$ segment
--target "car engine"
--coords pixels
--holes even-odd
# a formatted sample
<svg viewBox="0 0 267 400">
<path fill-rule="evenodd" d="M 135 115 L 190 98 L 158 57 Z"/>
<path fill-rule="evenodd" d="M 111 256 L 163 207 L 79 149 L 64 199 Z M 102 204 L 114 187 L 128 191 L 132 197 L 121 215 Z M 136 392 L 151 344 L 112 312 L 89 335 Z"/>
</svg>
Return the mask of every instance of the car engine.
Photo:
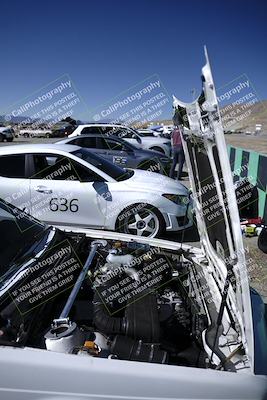
<svg viewBox="0 0 267 400">
<path fill-rule="evenodd" d="M 182 283 L 188 274 L 189 263 L 176 255 L 158 248 L 134 242 L 106 241 L 101 241 L 86 275 L 87 279 L 82 280 L 79 289 L 73 298 L 67 313 L 61 313 L 60 317 L 53 320 L 52 326 L 44 335 L 46 350 L 98 357 L 155 363 L 206 367 L 206 354 L 199 339 L 199 326 L 206 327 L 205 317 L 201 313 L 199 307 L 189 295 L 187 287 Z M 74 296 L 72 291 L 67 302 Z M 68 308 L 65 302 L 64 309 Z"/>
</svg>

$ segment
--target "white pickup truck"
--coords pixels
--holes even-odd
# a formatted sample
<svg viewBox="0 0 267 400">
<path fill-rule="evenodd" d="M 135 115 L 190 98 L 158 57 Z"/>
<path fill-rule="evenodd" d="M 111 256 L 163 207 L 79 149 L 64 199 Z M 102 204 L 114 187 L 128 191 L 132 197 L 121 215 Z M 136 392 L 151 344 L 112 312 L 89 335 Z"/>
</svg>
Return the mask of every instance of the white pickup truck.
<svg viewBox="0 0 267 400">
<path fill-rule="evenodd" d="M 19 136 L 22 136 L 26 138 L 40 137 L 44 137 L 49 138 L 51 134 L 51 130 L 45 129 L 31 129 L 25 128 L 27 129 L 21 129 L 19 133 Z"/>
</svg>

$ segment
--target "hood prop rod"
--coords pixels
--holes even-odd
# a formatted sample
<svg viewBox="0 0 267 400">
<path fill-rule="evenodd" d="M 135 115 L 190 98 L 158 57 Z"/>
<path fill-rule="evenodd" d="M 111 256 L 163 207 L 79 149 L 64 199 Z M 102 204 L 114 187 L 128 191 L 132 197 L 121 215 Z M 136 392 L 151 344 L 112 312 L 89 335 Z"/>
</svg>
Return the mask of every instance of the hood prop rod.
<svg viewBox="0 0 267 400">
<path fill-rule="evenodd" d="M 216 332 L 213 344 L 211 357 L 210 358 L 210 363 L 212 363 L 213 353 L 214 355 L 216 345 L 218 340 L 219 329 L 221 325 L 223 316 L 224 310 L 227 304 L 226 302 L 228 294 L 229 287 L 230 281 L 230 277 L 233 272 L 233 265 L 229 264 L 227 264 L 227 273 L 222 295 L 222 298 L 218 314 L 216 325 L 217 325 L 216 330 Z"/>
<path fill-rule="evenodd" d="M 55 320 L 58 322 L 59 320 L 63 320 L 67 318 L 79 291 L 87 273 L 91 265 L 99 246 L 103 245 L 102 241 L 93 241 L 91 244 L 91 248 L 90 252 L 81 272 L 80 273 L 76 281 L 67 301 L 62 311 L 58 320 Z"/>
</svg>

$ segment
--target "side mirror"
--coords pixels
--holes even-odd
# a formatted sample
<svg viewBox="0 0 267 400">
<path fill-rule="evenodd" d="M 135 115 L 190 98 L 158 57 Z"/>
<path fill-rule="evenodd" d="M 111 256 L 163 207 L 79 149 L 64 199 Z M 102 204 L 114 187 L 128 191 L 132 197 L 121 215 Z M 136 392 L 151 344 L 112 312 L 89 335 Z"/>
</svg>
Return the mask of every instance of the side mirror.
<svg viewBox="0 0 267 400">
<path fill-rule="evenodd" d="M 106 182 L 94 182 L 92 186 L 94 186 L 93 187 L 97 193 L 97 194 L 103 198 L 107 201 L 112 201 L 112 196 L 109 190 L 108 186 Z"/>
<path fill-rule="evenodd" d="M 142 142 L 141 137 L 139 135 L 135 134 L 134 137 L 137 141 L 140 145 Z"/>
</svg>

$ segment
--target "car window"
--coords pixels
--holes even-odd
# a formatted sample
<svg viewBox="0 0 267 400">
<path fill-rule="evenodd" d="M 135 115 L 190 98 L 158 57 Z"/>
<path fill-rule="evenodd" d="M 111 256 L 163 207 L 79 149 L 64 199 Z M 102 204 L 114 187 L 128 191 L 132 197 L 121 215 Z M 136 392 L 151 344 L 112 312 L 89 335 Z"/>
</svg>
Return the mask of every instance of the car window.
<svg viewBox="0 0 267 400">
<path fill-rule="evenodd" d="M 74 174 L 80 182 L 101 182 L 105 180 L 99 175 L 93 171 L 78 163 L 72 160 L 71 161 L 71 162 L 73 169 Z"/>
<path fill-rule="evenodd" d="M 125 150 L 124 145 L 111 139 L 102 139 L 102 148 L 104 148 L 108 150 L 123 151 Z"/>
<path fill-rule="evenodd" d="M 110 126 L 103 126 L 100 128 L 101 132 L 100 133 L 109 135 L 113 134 L 114 127 Z"/>
<path fill-rule="evenodd" d="M 132 138 L 134 134 L 133 133 L 133 132 L 127 129 L 119 128 L 118 129 L 117 128 L 115 132 L 114 130 L 114 134 L 119 137 L 124 138 Z"/>
<path fill-rule="evenodd" d="M 94 127 L 86 127 L 82 129 L 81 134 L 88 134 L 95 133 L 93 134 L 102 133 L 101 130 L 101 128 L 96 126 L 92 126 Z"/>
<path fill-rule="evenodd" d="M 96 138 L 94 137 L 86 137 L 82 138 L 76 139 L 75 145 L 82 147 L 92 148 L 96 148 Z"/>
<path fill-rule="evenodd" d="M 13 178 L 25 178 L 25 155 L 21 154 L 17 154 L 19 155 L 4 155 L 0 157 L 0 176 L 4 177 Z"/>
<path fill-rule="evenodd" d="M 8 134 L 12 133 L 13 135 L 14 131 L 14 130 L 10 128 L 8 128 L 4 130 L 3 133 L 7 133 Z"/>
<path fill-rule="evenodd" d="M 99 126 L 95 125 L 97 126 L 86 127 L 82 129 L 81 134 L 106 134 L 112 130 L 113 128 L 114 127 L 106 126 Z"/>
<path fill-rule="evenodd" d="M 71 153 L 82 159 L 98 168 L 112 178 L 119 182 L 130 178 L 134 173 L 134 171 L 129 171 L 119 167 L 115 165 L 94 153 L 84 148 L 80 148 L 82 149 L 74 151 Z"/>
<path fill-rule="evenodd" d="M 69 140 L 65 143 L 67 144 L 72 145 L 78 145 L 76 146 L 80 145 L 78 143 L 80 139 L 81 138 L 77 137 L 71 140 Z M 64 144 L 64 141 L 63 142 Z"/>
<path fill-rule="evenodd" d="M 35 172 L 31 179 L 59 180 L 67 180 L 85 182 L 103 181 L 103 178 L 94 172 L 73 160 L 67 157 L 59 155 L 49 154 L 33 154 L 34 170 Z"/>
</svg>

